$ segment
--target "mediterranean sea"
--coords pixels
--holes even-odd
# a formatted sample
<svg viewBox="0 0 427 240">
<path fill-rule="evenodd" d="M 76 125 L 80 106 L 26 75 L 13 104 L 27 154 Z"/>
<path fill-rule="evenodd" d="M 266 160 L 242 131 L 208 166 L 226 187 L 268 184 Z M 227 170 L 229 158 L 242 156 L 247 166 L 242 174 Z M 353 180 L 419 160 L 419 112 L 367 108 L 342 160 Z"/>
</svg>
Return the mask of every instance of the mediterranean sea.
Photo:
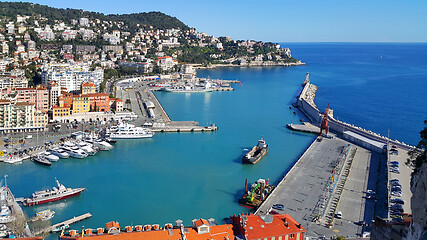
<svg viewBox="0 0 427 240">
<path fill-rule="evenodd" d="M 305 62 L 306 66 L 286 67 L 223 68 L 197 71 L 199 76 L 231 80 L 240 80 L 242 84 L 234 84 L 235 92 L 190 93 L 186 94 L 156 92 L 157 97 L 172 120 L 196 120 L 202 125 L 214 123 L 220 128 L 217 132 L 201 133 L 158 133 L 151 139 L 117 141 L 115 149 L 84 159 L 69 159 L 61 160 L 48 167 L 37 165 L 30 161 L 17 165 L 0 164 L 0 173 L 9 175 L 8 185 L 16 197 L 29 196 L 32 192 L 54 186 L 56 176 L 66 187 L 86 187 L 87 191 L 80 196 L 55 203 L 23 208 L 30 217 L 38 211 L 49 208 L 57 212 L 51 222 L 56 223 L 90 211 L 94 217 L 70 226 L 74 229 L 104 227 L 107 221 L 119 221 L 121 226 L 143 224 L 164 224 L 181 218 L 185 225 L 190 225 L 193 218 L 214 218 L 221 224 L 222 218 L 249 211 L 237 203 L 244 192 L 245 178 L 250 184 L 260 178 L 268 179 L 275 185 L 314 139 L 315 135 L 291 132 L 284 126 L 292 121 L 297 122 L 305 117 L 289 109 L 298 94 L 306 72 L 310 72 L 310 80 L 319 87 L 316 99 L 317 105 L 322 111 L 329 102 L 336 118 L 385 135 L 390 128 L 390 137 L 414 145 L 419 141 L 419 133 L 427 116 L 427 44 L 331 43 L 293 43 L 281 45 L 291 48 L 294 57 Z M 261 136 L 269 143 L 269 153 L 255 165 L 241 165 L 241 156 L 255 144 Z"/>
</svg>

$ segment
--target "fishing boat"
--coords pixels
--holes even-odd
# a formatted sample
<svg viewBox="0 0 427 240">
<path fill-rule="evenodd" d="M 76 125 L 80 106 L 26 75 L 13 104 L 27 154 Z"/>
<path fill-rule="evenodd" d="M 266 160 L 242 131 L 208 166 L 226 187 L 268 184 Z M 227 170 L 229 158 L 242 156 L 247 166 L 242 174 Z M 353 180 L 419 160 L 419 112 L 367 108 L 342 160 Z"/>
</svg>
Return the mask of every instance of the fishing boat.
<svg viewBox="0 0 427 240">
<path fill-rule="evenodd" d="M 40 204 L 57 201 L 71 197 L 76 196 L 82 193 L 85 189 L 86 188 L 67 188 L 63 185 L 56 179 L 55 180 L 56 182 L 58 187 L 54 187 L 51 189 L 40 191 L 38 191 L 32 194 L 31 198 L 25 198 L 22 203 L 26 206 L 30 206 Z"/>
<path fill-rule="evenodd" d="M 266 142 L 262 137 L 258 142 L 258 144 L 252 148 L 249 152 L 244 155 L 242 159 L 242 163 L 246 163 L 255 164 L 268 152 L 268 146 Z"/>
<path fill-rule="evenodd" d="M 53 165 L 52 164 L 50 161 L 45 158 L 41 156 L 33 156 L 32 159 L 34 162 L 49 166 Z"/>
</svg>

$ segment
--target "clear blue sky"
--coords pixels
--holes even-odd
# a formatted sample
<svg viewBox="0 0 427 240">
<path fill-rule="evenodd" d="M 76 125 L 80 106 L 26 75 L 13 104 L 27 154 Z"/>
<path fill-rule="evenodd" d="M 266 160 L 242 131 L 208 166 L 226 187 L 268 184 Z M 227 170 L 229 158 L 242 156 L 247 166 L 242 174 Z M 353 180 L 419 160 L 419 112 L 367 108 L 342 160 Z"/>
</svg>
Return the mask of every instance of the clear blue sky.
<svg viewBox="0 0 427 240">
<path fill-rule="evenodd" d="M 105 13 L 129 13 L 155 11 L 159 11 L 178 18 L 189 26 L 215 36 L 230 36 L 234 39 L 248 39 L 278 42 L 427 42 L 427 0 L 301 0 L 267 0 L 263 1 L 247 0 L 227 0 L 205 1 L 177 0 L 113 0 L 31 0 L 31 2 L 58 8 L 74 8 Z"/>
</svg>

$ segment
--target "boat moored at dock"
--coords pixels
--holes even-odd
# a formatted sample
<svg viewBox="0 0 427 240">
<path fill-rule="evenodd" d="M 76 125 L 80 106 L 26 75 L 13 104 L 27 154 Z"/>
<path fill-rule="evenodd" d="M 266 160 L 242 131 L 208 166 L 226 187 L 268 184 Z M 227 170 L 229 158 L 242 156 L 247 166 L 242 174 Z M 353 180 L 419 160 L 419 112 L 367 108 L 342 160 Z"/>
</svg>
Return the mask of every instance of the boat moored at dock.
<svg viewBox="0 0 427 240">
<path fill-rule="evenodd" d="M 258 208 L 271 192 L 273 191 L 274 187 L 273 185 L 269 185 L 269 181 L 264 179 L 260 179 L 256 182 L 251 185 L 249 190 L 248 187 L 247 179 L 246 178 L 245 185 L 245 195 L 239 200 L 239 204 L 240 204 L 246 207 L 253 208 Z"/>
<path fill-rule="evenodd" d="M 40 191 L 33 193 L 31 198 L 25 198 L 22 203 L 26 206 L 30 206 L 40 204 L 57 201 L 71 197 L 76 196 L 82 193 L 85 189 L 86 188 L 67 188 L 63 185 L 56 179 L 55 180 L 56 182 L 58 187 L 54 187 L 51 189 Z"/>
<path fill-rule="evenodd" d="M 79 148 L 75 146 L 73 146 L 69 144 L 63 144 L 62 147 L 62 149 L 72 157 L 74 158 L 78 158 L 83 159 L 81 158 L 85 158 L 89 155 L 86 152 Z"/>
<path fill-rule="evenodd" d="M 242 159 L 242 163 L 246 163 L 255 164 L 268 152 L 268 146 L 266 142 L 262 137 L 258 142 L 258 144 L 252 148 L 249 152 L 244 155 Z"/>
<path fill-rule="evenodd" d="M 48 151 L 44 151 L 40 153 L 39 156 L 43 158 L 45 158 L 51 162 L 55 162 L 59 160 L 59 157 L 52 154 Z"/>
<path fill-rule="evenodd" d="M 69 154 L 62 149 L 58 147 L 54 148 L 53 148 L 48 151 L 51 153 L 51 154 L 56 156 L 60 158 L 69 158 L 70 156 Z"/>
<path fill-rule="evenodd" d="M 50 166 L 53 164 L 47 159 L 42 156 L 38 155 L 35 156 L 33 156 L 32 159 L 34 162 L 45 165 Z"/>
<path fill-rule="evenodd" d="M 136 126 L 131 124 L 125 123 L 123 123 L 118 126 L 116 130 L 110 130 L 109 137 L 109 138 L 114 139 L 130 139 L 147 138 L 151 138 L 154 134 L 154 133 L 145 129 L 141 127 L 134 127 Z"/>
</svg>

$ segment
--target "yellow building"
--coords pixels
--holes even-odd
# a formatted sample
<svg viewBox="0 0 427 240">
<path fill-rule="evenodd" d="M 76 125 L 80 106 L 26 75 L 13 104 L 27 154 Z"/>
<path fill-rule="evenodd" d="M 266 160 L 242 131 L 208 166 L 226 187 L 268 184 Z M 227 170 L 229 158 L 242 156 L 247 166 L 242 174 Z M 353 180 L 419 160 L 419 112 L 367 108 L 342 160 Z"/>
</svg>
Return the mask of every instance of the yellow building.
<svg viewBox="0 0 427 240">
<path fill-rule="evenodd" d="M 81 84 L 81 94 L 85 94 L 96 93 L 96 87 L 94 83 L 92 82 L 85 82 Z"/>
<path fill-rule="evenodd" d="M 89 99 L 87 96 L 83 96 L 79 95 L 80 96 L 73 96 L 72 109 L 72 113 L 82 113 L 89 112 L 90 110 L 90 104 Z"/>
<path fill-rule="evenodd" d="M 61 106 L 53 106 L 52 109 L 52 120 L 56 120 L 56 118 L 61 117 L 69 117 L 70 115 L 70 109 L 69 107 Z"/>
<path fill-rule="evenodd" d="M 34 113 L 34 126 L 37 127 L 41 128 L 45 128 L 45 127 L 48 123 L 48 115 L 47 113 L 40 110 L 36 110 Z"/>
</svg>

